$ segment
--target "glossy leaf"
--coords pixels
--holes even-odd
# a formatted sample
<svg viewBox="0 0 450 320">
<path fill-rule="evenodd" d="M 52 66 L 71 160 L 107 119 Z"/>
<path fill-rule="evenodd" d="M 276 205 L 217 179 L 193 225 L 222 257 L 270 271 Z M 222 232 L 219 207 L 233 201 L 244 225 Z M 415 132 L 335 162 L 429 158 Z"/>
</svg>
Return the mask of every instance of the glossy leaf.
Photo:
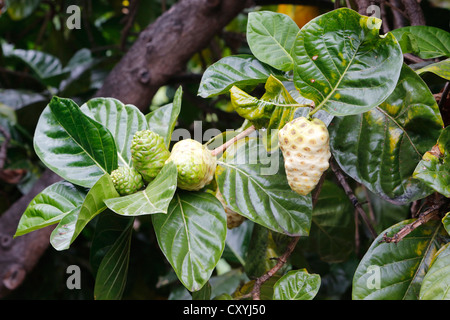
<svg viewBox="0 0 450 320">
<path fill-rule="evenodd" d="M 130 195 L 106 199 L 105 204 L 112 210 L 118 214 L 126 216 L 136 216 L 159 213 L 167 213 L 169 204 L 173 197 L 177 187 L 177 172 L 176 165 L 172 163 L 167 163 L 155 178 L 155 179 L 148 184 L 145 190 L 139 191 Z"/>
<path fill-rule="evenodd" d="M 270 75 L 272 75 L 278 78 L 284 78 L 284 73 L 269 66 L 261 62 L 251 55 L 236 55 L 223 58 L 207 68 L 202 77 L 199 88 L 198 95 L 204 98 L 211 97 L 221 94 L 228 93 L 229 89 L 234 86 L 241 88 L 248 86 L 254 86 L 258 84 L 266 82 Z"/>
<path fill-rule="evenodd" d="M 322 261 L 338 263 L 345 260 L 354 249 L 354 208 L 342 188 L 325 179 L 318 200 L 312 214 L 312 223 L 309 237 L 305 239 L 305 246 L 309 252 L 313 252 L 319 256 Z M 300 247 L 304 248 L 302 244 Z"/>
<path fill-rule="evenodd" d="M 105 173 L 109 173 L 117 168 L 118 163 L 116 146 L 112 135 L 103 125 L 85 115 L 73 101 L 69 99 L 54 97 L 42 113 L 37 125 L 34 138 L 34 148 L 39 157 L 46 166 L 65 179 L 75 184 L 89 188 Z"/>
<path fill-rule="evenodd" d="M 430 64 L 424 67 L 417 70 L 416 71 L 417 73 L 421 75 L 424 73 L 431 72 L 437 75 L 442 78 L 447 79 L 445 80 L 450 80 L 450 59 L 447 59 L 442 61 Z"/>
<path fill-rule="evenodd" d="M 422 285 L 420 291 L 420 300 L 450 300 L 450 243 L 447 243 L 438 251 L 433 259 L 432 263 L 423 280 Z"/>
<path fill-rule="evenodd" d="M 413 53 L 424 59 L 430 59 L 445 56 L 450 57 L 450 33 L 444 30 L 430 26 L 408 26 L 393 30 L 392 34 L 398 39 L 402 46 L 403 53 Z M 415 45 L 411 48 L 408 42 L 414 41 Z"/>
<path fill-rule="evenodd" d="M 284 170 L 284 164 L 281 152 L 267 153 L 263 144 L 259 139 L 254 138 L 242 140 L 230 147 L 218 161 L 216 173 L 216 179 L 221 193 L 231 209 L 253 221 L 274 231 L 291 235 L 308 235 L 311 223 L 311 217 L 312 205 L 310 196 L 301 196 L 290 189 Z"/>
<path fill-rule="evenodd" d="M 117 99 L 111 98 L 92 98 L 80 107 L 83 113 L 100 123 L 102 123 L 111 133 L 114 139 L 116 145 L 119 161 L 122 166 L 131 166 L 131 154 L 130 147 L 134 132 L 147 129 L 147 123 L 145 117 L 138 108 L 132 105 L 125 105 Z"/>
<path fill-rule="evenodd" d="M 330 132 L 330 144 L 332 153 L 342 169 L 355 180 L 363 184 L 374 193 L 389 201 L 399 204 L 404 204 L 424 197 L 432 191 L 418 180 L 413 178 L 413 173 L 423 154 L 434 145 L 442 129 L 443 124 L 439 109 L 433 96 L 421 78 L 413 71 L 408 66 L 404 65 L 400 79 L 393 93 L 380 105 L 371 111 L 358 115 L 335 118 L 328 128 Z"/>
<path fill-rule="evenodd" d="M 207 282 L 220 258 L 225 247 L 226 229 L 226 216 L 220 201 L 211 194 L 203 192 L 180 192 L 176 193 L 170 205 L 167 214 L 159 213 L 152 216 L 153 225 L 160 248 L 172 266 L 182 284 L 190 291 L 198 291 Z"/>
<path fill-rule="evenodd" d="M 361 261 L 354 275 L 352 297 L 356 300 L 364 299 L 369 300 L 414 300 L 418 299 L 421 285 L 426 272 L 429 267 L 433 257 L 441 246 L 441 237 L 445 234 L 440 221 L 431 221 L 417 228 L 397 243 L 387 243 L 381 241 L 384 235 L 391 237 L 396 233 L 404 226 L 412 222 L 412 220 L 406 220 L 391 227 L 386 230 L 375 239 Z"/>
<path fill-rule="evenodd" d="M 271 11 L 258 11 L 249 13 L 248 17 L 247 32 L 247 42 L 254 56 L 259 60 L 279 70 L 288 71 L 293 69 L 294 64 L 294 60 L 292 56 L 292 52 L 296 37 L 299 31 L 299 27 L 289 16 Z"/>
<path fill-rule="evenodd" d="M 147 120 L 149 129 L 163 137 L 167 147 L 169 147 L 171 141 L 171 137 L 179 115 L 181 108 L 183 91 L 181 85 L 176 92 L 172 103 L 168 104 L 157 109 L 150 113 L 145 116 L 146 120 Z"/>
<path fill-rule="evenodd" d="M 348 115 L 361 113 L 369 110 L 377 106 L 387 98 L 394 88 L 399 76 L 403 58 L 401 50 L 395 37 L 389 33 L 381 38 L 379 34 L 380 21 L 374 24 L 371 19 L 345 7 L 322 15 L 312 20 L 301 29 L 296 41 L 294 49 L 294 82 L 301 95 L 315 102 L 316 110 L 322 109 L 334 115 Z"/>
<path fill-rule="evenodd" d="M 450 127 L 446 127 L 441 134 L 436 145 L 431 150 L 426 152 L 414 171 L 414 177 L 422 181 L 427 185 L 448 198 L 450 198 Z"/>
<path fill-rule="evenodd" d="M 133 231 L 133 224 L 129 223 L 128 227 L 124 230 L 106 254 L 101 263 L 95 280 L 94 297 L 97 300 L 120 300 L 125 288 L 127 278 L 130 255 L 131 236 Z"/>
<path fill-rule="evenodd" d="M 300 270 L 294 270 L 290 271 L 284 275 L 275 283 L 274 287 L 273 300 L 312 300 L 316 295 L 320 287 L 321 280 L 320 275 L 316 274 L 309 274 L 305 269 Z"/>
<path fill-rule="evenodd" d="M 61 181 L 48 186 L 32 200 L 23 214 L 19 222 L 16 232 L 14 236 L 19 236 L 38 229 L 54 224 L 58 223 L 61 219 L 72 211 L 79 209 L 85 199 L 86 191 L 66 181 Z"/>
<path fill-rule="evenodd" d="M 448 212 L 444 217 L 443 219 L 442 217 L 442 222 L 444 226 L 444 227 L 449 235 L 450 235 L 450 212 Z"/>
<path fill-rule="evenodd" d="M 102 212 L 107 208 L 104 202 L 107 199 L 117 197 L 118 193 L 115 189 L 109 174 L 106 174 L 101 177 L 89 191 L 81 206 L 64 217 L 53 231 L 50 238 L 50 242 L 56 250 L 63 250 L 68 249 L 89 222 L 96 216 Z"/>
</svg>

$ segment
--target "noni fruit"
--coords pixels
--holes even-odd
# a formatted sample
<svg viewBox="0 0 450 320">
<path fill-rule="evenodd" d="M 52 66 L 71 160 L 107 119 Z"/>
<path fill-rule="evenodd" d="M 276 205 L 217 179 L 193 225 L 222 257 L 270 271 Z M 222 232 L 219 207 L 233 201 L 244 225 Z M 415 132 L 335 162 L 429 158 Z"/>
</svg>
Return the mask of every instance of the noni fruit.
<svg viewBox="0 0 450 320">
<path fill-rule="evenodd" d="M 144 181 L 148 183 L 153 180 L 160 171 L 171 154 L 166 147 L 163 137 L 149 130 L 141 130 L 143 131 L 138 131 L 134 134 L 130 150 L 133 165 L 143 177 Z"/>
<path fill-rule="evenodd" d="M 216 194 L 216 198 L 221 202 L 226 214 L 227 220 L 227 227 L 228 229 L 232 229 L 237 227 L 241 225 L 246 219 L 246 218 L 233 210 L 229 207 L 223 197 L 223 196 L 219 190 L 217 188 Z"/>
<path fill-rule="evenodd" d="M 329 145 L 329 134 L 326 126 L 321 120 L 316 118 L 309 120 L 304 117 L 299 117 L 286 124 L 278 133 L 279 145 L 284 157 L 284 164 L 288 182 L 292 190 L 301 195 L 307 195 L 314 189 L 323 173 L 329 166 L 329 160 L 331 155 Z"/>
<path fill-rule="evenodd" d="M 172 161 L 177 167 L 178 174 L 177 179 L 177 186 L 181 189 L 192 191 L 196 191 L 199 190 L 212 181 L 216 167 L 216 157 L 212 155 L 210 150 L 208 148 L 197 141 L 190 139 L 185 139 L 178 142 L 173 146 L 170 157 L 167 160 L 167 162 Z"/>
<path fill-rule="evenodd" d="M 120 195 L 127 195 L 135 193 L 139 190 L 144 186 L 144 182 L 142 177 L 137 170 L 132 167 L 121 166 L 111 172 L 111 178 L 114 186 L 117 191 Z"/>
</svg>

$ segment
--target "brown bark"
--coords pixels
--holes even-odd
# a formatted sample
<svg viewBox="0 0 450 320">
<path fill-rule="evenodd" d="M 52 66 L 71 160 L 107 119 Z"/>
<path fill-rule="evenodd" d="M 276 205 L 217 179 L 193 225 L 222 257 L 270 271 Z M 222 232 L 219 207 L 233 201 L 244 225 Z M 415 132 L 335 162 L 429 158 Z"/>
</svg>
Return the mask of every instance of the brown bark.
<svg viewBox="0 0 450 320">
<path fill-rule="evenodd" d="M 151 25 L 141 33 L 139 37 L 127 53 L 110 73 L 96 96 L 105 96 L 117 98 L 123 102 L 135 105 L 142 110 L 149 106 L 156 91 L 173 77 L 179 74 L 185 69 L 186 63 L 196 52 L 205 47 L 218 32 L 241 11 L 246 7 L 246 1 L 238 0 L 186 0 L 180 2 L 162 15 Z"/>
<path fill-rule="evenodd" d="M 145 29 L 134 44 L 111 72 L 96 96 L 115 97 L 126 103 L 131 103 L 143 109 L 148 107 L 154 94 L 159 88 L 184 69 L 187 61 L 191 58 L 193 54 L 201 50 L 208 44 L 215 34 L 219 32 L 247 5 L 247 1 L 239 0 L 182 0 Z M 0 216 L 0 299 L 20 285 L 36 264 L 49 245 L 49 238 L 52 228 L 47 227 L 13 239 L 14 234 L 21 216 L 32 199 L 46 187 L 61 179 L 48 169 L 34 186 L 31 192 L 21 198 Z"/>
</svg>

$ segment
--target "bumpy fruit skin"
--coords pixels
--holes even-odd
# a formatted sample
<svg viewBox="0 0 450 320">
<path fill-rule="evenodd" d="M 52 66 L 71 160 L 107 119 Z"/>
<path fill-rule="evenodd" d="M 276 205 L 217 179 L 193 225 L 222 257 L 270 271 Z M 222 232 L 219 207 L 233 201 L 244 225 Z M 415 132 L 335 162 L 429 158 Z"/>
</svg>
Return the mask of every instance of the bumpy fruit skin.
<svg viewBox="0 0 450 320">
<path fill-rule="evenodd" d="M 286 124 L 278 133 L 279 145 L 284 157 L 285 170 L 289 184 L 292 190 L 301 195 L 307 195 L 314 189 L 323 173 L 329 166 L 329 160 L 331 155 L 329 145 L 329 134 L 326 125 L 319 119 L 315 118 L 311 121 L 303 117 L 299 117 Z"/>
<path fill-rule="evenodd" d="M 144 186 L 144 182 L 142 177 L 137 170 L 132 167 L 125 167 L 121 166 L 112 172 L 111 176 L 113 184 L 117 191 L 121 195 L 127 195 L 135 193 L 139 190 Z"/>
<path fill-rule="evenodd" d="M 133 165 L 143 177 L 145 182 L 149 182 L 153 180 L 160 171 L 164 165 L 166 160 L 169 158 L 170 154 L 165 145 L 163 137 L 149 130 L 142 130 L 135 133 L 133 137 L 132 143 L 130 148 Z"/>
<path fill-rule="evenodd" d="M 226 214 L 227 220 L 227 227 L 228 229 L 232 229 L 240 226 L 246 219 L 245 217 L 239 214 L 233 210 L 228 206 L 219 190 L 217 189 L 216 193 L 216 197 L 222 204 L 224 208 Z"/>
<path fill-rule="evenodd" d="M 199 190 L 212 181 L 216 167 L 216 159 L 207 148 L 207 147 L 196 141 L 191 139 L 186 139 L 178 142 L 173 146 L 170 157 L 168 158 L 166 162 L 172 161 L 177 167 L 178 172 L 177 181 L 177 186 L 181 189 L 192 191 L 196 191 Z"/>
</svg>

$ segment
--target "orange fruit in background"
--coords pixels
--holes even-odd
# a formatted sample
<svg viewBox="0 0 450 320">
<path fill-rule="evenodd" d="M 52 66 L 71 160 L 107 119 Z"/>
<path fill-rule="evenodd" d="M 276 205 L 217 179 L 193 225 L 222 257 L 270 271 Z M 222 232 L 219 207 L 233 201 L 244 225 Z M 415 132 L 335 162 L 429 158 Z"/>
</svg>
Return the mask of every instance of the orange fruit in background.
<svg viewBox="0 0 450 320">
<path fill-rule="evenodd" d="M 321 13 L 319 8 L 315 6 L 305 5 L 288 5 L 284 4 L 282 5 L 278 5 L 278 9 L 277 12 L 285 14 L 291 17 L 301 29 L 307 22 L 320 15 Z"/>
</svg>

